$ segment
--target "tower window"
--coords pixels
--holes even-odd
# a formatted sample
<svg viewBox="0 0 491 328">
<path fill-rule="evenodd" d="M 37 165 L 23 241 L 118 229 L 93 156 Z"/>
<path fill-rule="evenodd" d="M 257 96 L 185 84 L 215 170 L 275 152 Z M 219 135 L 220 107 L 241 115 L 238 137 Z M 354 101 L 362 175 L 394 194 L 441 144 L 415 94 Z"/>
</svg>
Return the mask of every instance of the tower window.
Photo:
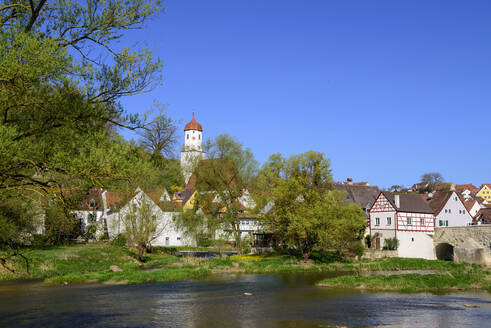
<svg viewBox="0 0 491 328">
<path fill-rule="evenodd" d="M 187 139 L 189 139 L 189 134 L 187 134 Z"/>
<path fill-rule="evenodd" d="M 198 135 L 198 138 L 200 141 L 201 137 L 200 139 L 201 135 Z"/>
</svg>

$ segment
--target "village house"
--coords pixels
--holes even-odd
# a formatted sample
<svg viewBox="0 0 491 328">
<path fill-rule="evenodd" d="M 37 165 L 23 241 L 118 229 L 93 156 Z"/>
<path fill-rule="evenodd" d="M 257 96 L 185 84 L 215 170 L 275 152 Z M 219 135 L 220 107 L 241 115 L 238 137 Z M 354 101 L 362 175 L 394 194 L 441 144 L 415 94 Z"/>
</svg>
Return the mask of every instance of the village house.
<svg viewBox="0 0 491 328">
<path fill-rule="evenodd" d="M 464 199 L 464 204 L 466 208 L 470 215 L 474 218 L 478 212 L 481 208 L 481 206 L 477 200 L 473 198 L 466 198 L 468 199 Z"/>
<path fill-rule="evenodd" d="M 384 245 L 385 239 L 395 238 L 400 242 L 397 251 L 399 257 L 434 259 L 433 244 L 432 236 L 434 232 L 435 217 L 431 208 L 421 196 L 417 194 L 398 194 L 386 192 L 381 192 L 372 206 L 369 212 L 370 233 L 373 247 L 380 250 Z"/>
<path fill-rule="evenodd" d="M 479 197 L 488 202 L 491 202 L 491 184 L 483 184 L 481 187 L 481 188 L 476 194 L 477 197 Z"/>
<path fill-rule="evenodd" d="M 491 224 L 491 208 L 486 208 L 481 208 L 477 214 L 476 215 L 473 222 L 474 225 L 489 224 Z"/>
<path fill-rule="evenodd" d="M 478 188 L 472 184 L 461 184 L 459 185 L 455 185 L 455 190 L 460 193 L 461 196 L 467 199 L 470 198 L 474 197 L 479 191 L 479 188 Z"/>
<path fill-rule="evenodd" d="M 107 226 L 109 238 L 113 238 L 120 234 L 125 232 L 125 227 L 122 218 L 129 213 L 132 206 L 139 206 L 143 201 L 150 207 L 150 211 L 157 219 L 159 223 L 156 230 L 156 237 L 152 242 L 152 246 L 187 246 L 194 245 L 195 241 L 188 237 L 184 236 L 183 232 L 176 229 L 173 218 L 180 213 L 173 210 L 174 204 L 170 201 L 170 197 L 166 189 L 152 190 L 146 192 L 137 187 L 134 195 L 126 204 L 122 206 L 120 210 L 109 215 L 107 219 Z"/>
<path fill-rule="evenodd" d="M 427 195 L 422 195 L 426 200 L 434 212 L 435 218 L 435 227 L 462 226 L 471 225 L 473 218 L 466 208 L 462 198 L 454 191 L 442 191 L 438 192 L 434 192 Z"/>
</svg>

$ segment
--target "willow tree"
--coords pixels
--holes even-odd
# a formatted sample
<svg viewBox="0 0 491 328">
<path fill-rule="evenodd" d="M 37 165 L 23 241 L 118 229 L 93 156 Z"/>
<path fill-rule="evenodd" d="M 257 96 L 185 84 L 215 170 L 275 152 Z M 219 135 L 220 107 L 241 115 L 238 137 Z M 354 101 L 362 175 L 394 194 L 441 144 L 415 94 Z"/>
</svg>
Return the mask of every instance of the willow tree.
<svg viewBox="0 0 491 328">
<path fill-rule="evenodd" d="M 227 134 L 223 134 L 208 142 L 203 146 L 208 158 L 199 162 L 195 171 L 196 179 L 196 207 L 200 208 L 207 216 L 213 218 L 223 229 L 231 231 L 238 251 L 242 252 L 240 221 L 243 214 L 248 212 L 253 206 L 249 194 L 249 189 L 255 176 L 257 164 L 250 149 L 244 148 L 242 144 Z"/>
<path fill-rule="evenodd" d="M 356 241 L 360 239 L 363 233 L 365 219 L 362 210 L 357 204 L 345 204 L 345 198 L 339 191 L 333 190 L 333 182 L 329 160 L 320 153 L 311 151 L 285 159 L 276 153 L 263 166 L 258 178 L 258 187 L 265 191 L 261 194 L 265 199 L 262 203 L 271 202 L 275 206 L 264 216 L 270 231 L 276 235 L 276 239 L 284 246 L 298 250 L 303 258 L 307 259 L 314 249 L 327 250 L 333 250 L 342 255 L 351 252 Z"/>
<path fill-rule="evenodd" d="M 133 168 L 123 161 L 132 158 L 133 150 L 115 134 L 115 127 L 137 129 L 144 125 L 145 117 L 127 114 L 119 102 L 120 98 L 149 91 L 159 83 L 161 62 L 151 51 L 143 47 L 122 47 L 118 45 L 126 30 L 141 29 L 146 21 L 159 13 L 163 9 L 159 0 L 87 0 L 82 2 L 54 0 L 2 0 L 0 4 L 0 200 L 10 197 L 21 197 L 27 200 L 42 203 L 42 199 L 58 198 L 66 188 L 77 188 L 83 186 L 103 186 L 115 178 L 123 178 Z"/>
</svg>

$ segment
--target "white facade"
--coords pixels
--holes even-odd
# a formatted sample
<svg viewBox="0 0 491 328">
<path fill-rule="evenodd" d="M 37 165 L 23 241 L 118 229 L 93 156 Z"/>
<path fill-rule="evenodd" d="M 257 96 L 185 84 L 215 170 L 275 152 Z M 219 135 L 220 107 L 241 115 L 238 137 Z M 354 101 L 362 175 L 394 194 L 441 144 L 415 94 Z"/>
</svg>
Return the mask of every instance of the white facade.
<svg viewBox="0 0 491 328">
<path fill-rule="evenodd" d="M 399 240 L 398 255 L 399 257 L 410 258 L 421 258 L 430 260 L 435 259 L 433 240 L 432 234 L 426 233 L 407 231 L 397 231 L 397 239 Z"/>
<path fill-rule="evenodd" d="M 453 192 L 440 212 L 436 216 L 435 227 L 454 226 L 466 226 L 472 224 L 472 217 L 461 200 L 458 196 L 456 192 Z"/>
<path fill-rule="evenodd" d="M 433 242 L 432 236 L 434 232 L 434 215 L 430 213 L 415 213 L 397 210 L 385 196 L 382 192 L 380 194 L 370 210 L 369 214 L 370 222 L 370 231 L 372 239 L 372 247 L 379 248 L 383 248 L 385 239 L 392 238 L 396 238 L 399 243 L 397 251 L 399 257 L 434 259 Z M 396 194 L 395 203 L 400 204 Z"/>
<path fill-rule="evenodd" d="M 117 213 L 113 213 L 108 217 L 107 222 L 109 237 L 112 238 L 116 237 L 118 234 L 123 233 L 125 229 L 121 219 L 125 215 L 127 214 L 131 206 L 138 204 L 144 201 L 149 203 L 151 207 L 151 213 L 156 216 L 159 221 L 159 224 L 157 230 L 159 232 L 156 238 L 150 243 L 154 246 L 190 246 L 194 245 L 194 241 L 184 236 L 182 231 L 178 231 L 175 227 L 173 219 L 174 215 L 180 215 L 176 212 L 165 212 L 147 195 L 143 191 L 139 190 L 135 196 Z"/>
<path fill-rule="evenodd" d="M 184 139 L 184 146 L 181 152 L 181 167 L 186 184 L 191 176 L 199 160 L 205 159 L 206 157 L 205 153 L 202 149 L 202 131 L 195 129 L 191 129 L 189 130 L 185 130 Z M 194 121 L 194 115 L 193 118 Z"/>
</svg>

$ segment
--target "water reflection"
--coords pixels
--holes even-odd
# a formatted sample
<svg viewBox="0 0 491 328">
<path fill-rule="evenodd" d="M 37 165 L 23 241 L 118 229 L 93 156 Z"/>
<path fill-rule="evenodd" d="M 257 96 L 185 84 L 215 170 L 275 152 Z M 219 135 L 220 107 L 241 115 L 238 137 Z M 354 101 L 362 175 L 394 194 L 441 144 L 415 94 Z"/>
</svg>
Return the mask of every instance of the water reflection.
<svg viewBox="0 0 491 328">
<path fill-rule="evenodd" d="M 483 292 L 447 295 L 380 293 L 368 293 L 318 288 L 312 283 L 326 276 L 315 274 L 290 274 L 286 275 L 225 275 L 201 281 L 189 281 L 128 286 L 74 285 L 63 287 L 37 283 L 0 285 L 0 327 L 198 327 L 324 327 L 328 325 L 359 326 L 435 327 L 488 326 L 491 321 L 491 295 Z M 465 308 L 463 304 L 480 304 L 480 308 Z M 252 296 L 244 296 L 244 292 L 252 293 Z"/>
</svg>

